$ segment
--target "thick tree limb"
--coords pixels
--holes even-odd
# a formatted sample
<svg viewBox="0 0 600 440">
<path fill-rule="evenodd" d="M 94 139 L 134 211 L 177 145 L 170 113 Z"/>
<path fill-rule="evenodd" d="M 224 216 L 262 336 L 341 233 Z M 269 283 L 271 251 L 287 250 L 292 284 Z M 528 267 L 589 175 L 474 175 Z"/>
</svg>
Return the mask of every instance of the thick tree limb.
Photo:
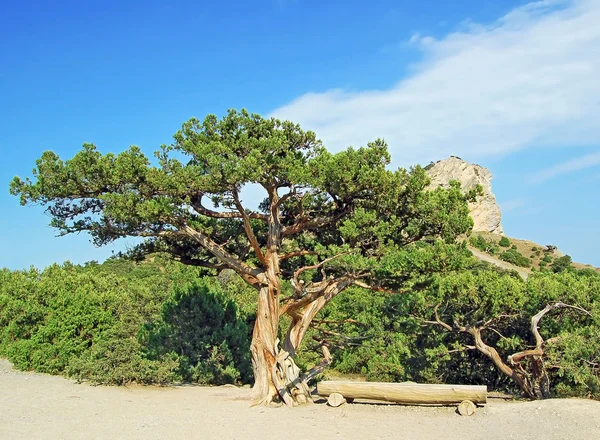
<svg viewBox="0 0 600 440">
<path fill-rule="evenodd" d="M 266 267 L 267 263 L 264 255 L 261 249 L 255 234 L 251 226 L 249 216 L 242 205 L 236 188 L 232 192 L 235 205 L 242 217 L 244 225 L 244 229 L 246 233 L 248 239 L 253 249 L 255 254 L 260 262 Z"/>
<path fill-rule="evenodd" d="M 258 284 L 264 282 L 264 274 L 258 269 L 252 267 L 244 263 L 228 252 L 220 246 L 205 234 L 185 224 L 182 229 L 189 237 L 193 239 L 204 248 L 232 269 L 247 279 L 249 278 L 254 279 L 254 284 Z"/>
<path fill-rule="evenodd" d="M 481 334 L 481 329 L 475 327 L 471 327 L 466 331 L 473 336 L 475 343 L 476 348 L 483 354 L 492 360 L 498 369 L 503 373 L 510 377 L 514 378 L 513 371 L 502 359 L 496 349 L 492 347 L 487 345 L 483 340 Z"/>
<path fill-rule="evenodd" d="M 348 206 L 338 211 L 338 212 L 327 217 L 316 218 L 309 221 L 303 216 L 299 217 L 294 224 L 283 228 L 282 235 L 285 236 L 293 235 L 304 231 L 317 229 L 334 224 L 344 216 L 350 212 L 350 206 Z"/>
</svg>

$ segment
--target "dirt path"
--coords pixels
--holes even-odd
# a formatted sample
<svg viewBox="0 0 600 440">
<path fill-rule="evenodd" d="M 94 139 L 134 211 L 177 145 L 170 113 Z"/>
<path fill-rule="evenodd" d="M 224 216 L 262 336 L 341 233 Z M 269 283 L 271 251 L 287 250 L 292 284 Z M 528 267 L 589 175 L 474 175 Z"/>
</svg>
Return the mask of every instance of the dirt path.
<svg viewBox="0 0 600 440">
<path fill-rule="evenodd" d="M 247 439 L 251 440 L 324 438 L 357 439 L 458 439 L 462 440 L 525 439 L 600 439 L 600 402 L 574 399 L 518 403 L 509 403 L 494 400 L 471 417 L 460 417 L 450 408 L 407 407 L 390 405 L 355 404 L 334 408 L 319 404 L 289 410 L 285 408 L 250 408 L 247 400 L 248 390 L 226 387 L 184 387 L 166 388 L 144 387 L 96 387 L 81 385 L 59 377 L 13 371 L 8 362 L 0 360 L 0 439 L 20 440 L 47 439 Z"/>
<path fill-rule="evenodd" d="M 525 281 L 529 275 L 529 271 L 523 268 L 518 267 L 503 261 L 469 246 L 469 249 L 477 259 L 488 262 L 501 268 L 509 270 L 514 270 L 518 272 Z"/>
</svg>

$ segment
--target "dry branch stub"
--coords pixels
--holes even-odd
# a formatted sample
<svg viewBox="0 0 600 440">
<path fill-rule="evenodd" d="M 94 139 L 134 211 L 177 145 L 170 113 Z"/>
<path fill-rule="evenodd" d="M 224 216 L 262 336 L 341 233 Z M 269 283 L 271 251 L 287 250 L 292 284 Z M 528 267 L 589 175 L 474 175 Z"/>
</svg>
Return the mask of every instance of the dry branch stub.
<svg viewBox="0 0 600 440">
<path fill-rule="evenodd" d="M 407 404 L 424 404 L 457 405 L 468 399 L 475 404 L 487 404 L 487 387 L 476 385 L 448 385 L 369 382 L 335 381 L 322 381 L 317 384 L 317 393 L 321 396 L 326 397 L 337 392 L 347 399 L 360 399 L 377 400 Z"/>
</svg>

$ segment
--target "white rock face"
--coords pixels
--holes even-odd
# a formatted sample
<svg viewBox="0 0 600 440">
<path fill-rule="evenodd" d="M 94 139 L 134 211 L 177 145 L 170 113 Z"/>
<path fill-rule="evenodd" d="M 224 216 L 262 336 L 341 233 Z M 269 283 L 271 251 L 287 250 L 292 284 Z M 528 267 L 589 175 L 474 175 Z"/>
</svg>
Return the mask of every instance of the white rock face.
<svg viewBox="0 0 600 440">
<path fill-rule="evenodd" d="M 473 231 L 481 231 L 499 234 L 503 234 L 503 230 L 501 224 L 501 212 L 491 188 L 492 173 L 487 169 L 479 165 L 469 163 L 455 156 L 437 162 L 431 165 L 427 169 L 427 173 L 431 179 L 431 183 L 430 187 L 434 188 L 439 186 L 448 187 L 451 180 L 460 181 L 463 192 L 473 189 L 478 184 L 482 186 L 484 195 L 479 197 L 476 202 L 469 204 L 471 215 L 474 221 Z"/>
</svg>

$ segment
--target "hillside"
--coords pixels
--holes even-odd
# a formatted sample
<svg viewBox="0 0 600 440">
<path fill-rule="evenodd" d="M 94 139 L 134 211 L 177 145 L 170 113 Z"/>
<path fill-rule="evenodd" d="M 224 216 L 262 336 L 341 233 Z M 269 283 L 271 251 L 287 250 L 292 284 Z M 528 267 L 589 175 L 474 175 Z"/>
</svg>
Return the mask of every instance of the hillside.
<svg viewBox="0 0 600 440">
<path fill-rule="evenodd" d="M 497 234 L 481 231 L 474 231 L 467 241 L 467 245 L 477 259 L 488 262 L 504 269 L 518 271 L 525 279 L 532 271 L 549 270 L 555 267 L 562 264 L 578 269 L 590 269 L 600 272 L 600 269 L 590 265 L 569 261 L 569 257 L 551 245 L 542 245 L 528 240 L 505 237 L 509 243 L 504 242 L 505 246 L 501 246 L 500 242 L 503 237 Z"/>
<path fill-rule="evenodd" d="M 430 164 L 425 168 L 431 181 L 429 188 L 448 187 L 451 181 L 459 181 L 464 192 L 480 187 L 482 194 L 476 201 L 469 204 L 470 214 L 474 222 L 472 235 L 467 239 L 467 243 L 474 256 L 504 269 L 518 271 L 525 279 L 531 271 L 548 270 L 554 265 L 554 271 L 559 271 L 569 266 L 578 269 L 600 270 L 590 265 L 572 262 L 569 257 L 551 245 L 541 245 L 532 241 L 507 237 L 508 242 L 504 241 L 505 247 L 500 244 L 504 231 L 501 224 L 502 214 L 492 189 L 492 174 L 490 170 L 480 165 L 470 163 L 456 156 L 451 157 Z"/>
</svg>

